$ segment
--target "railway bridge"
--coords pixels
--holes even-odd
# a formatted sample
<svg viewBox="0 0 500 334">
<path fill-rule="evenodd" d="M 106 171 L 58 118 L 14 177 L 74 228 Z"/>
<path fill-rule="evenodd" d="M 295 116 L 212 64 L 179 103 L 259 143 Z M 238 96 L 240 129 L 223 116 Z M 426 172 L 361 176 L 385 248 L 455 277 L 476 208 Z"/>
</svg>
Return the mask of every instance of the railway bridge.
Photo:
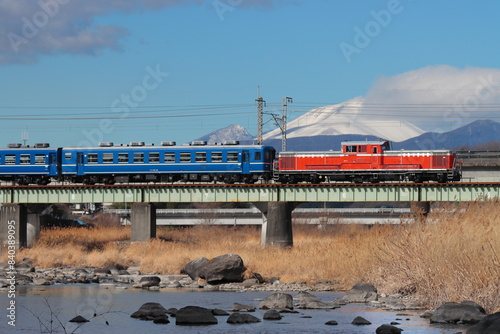
<svg viewBox="0 0 500 334">
<path fill-rule="evenodd" d="M 39 230 L 39 216 L 34 213 L 28 213 L 27 206 L 31 204 L 76 203 L 133 203 L 131 207 L 131 241 L 143 241 L 156 236 L 155 204 L 164 202 L 183 203 L 252 202 L 263 213 L 262 238 L 262 245 L 292 246 L 293 242 L 291 213 L 298 203 L 311 202 L 412 202 L 425 213 L 429 211 L 431 202 L 454 202 L 475 201 L 493 198 L 500 198 L 500 181 L 486 183 L 424 183 L 420 184 L 410 183 L 350 184 L 345 183 L 331 184 L 300 184 L 296 185 L 268 184 L 243 185 L 201 184 L 194 185 L 178 184 L 100 185 L 95 186 L 79 185 L 25 186 L 0 186 L 0 241 L 4 249 L 8 242 L 15 242 L 16 247 L 24 247 L 29 245 L 30 235 L 36 235 Z"/>
</svg>

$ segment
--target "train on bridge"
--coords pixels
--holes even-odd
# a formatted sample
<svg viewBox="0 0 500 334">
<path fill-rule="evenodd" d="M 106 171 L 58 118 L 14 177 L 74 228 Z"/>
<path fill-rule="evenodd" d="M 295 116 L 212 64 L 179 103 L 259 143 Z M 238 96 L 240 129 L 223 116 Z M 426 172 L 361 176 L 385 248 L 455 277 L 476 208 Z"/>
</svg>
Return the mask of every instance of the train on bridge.
<svg viewBox="0 0 500 334">
<path fill-rule="evenodd" d="M 445 150 L 392 151 L 388 141 L 347 141 L 342 143 L 341 151 L 301 152 L 281 152 L 277 154 L 273 147 L 262 145 L 241 145 L 236 141 L 215 145 L 209 145 L 205 142 L 193 142 L 189 145 L 178 145 L 174 142 L 162 142 L 160 146 L 146 145 L 142 142 L 133 142 L 128 145 L 117 146 L 110 142 L 100 143 L 99 147 L 66 147 L 52 148 L 45 143 L 26 146 L 19 144 L 9 144 L 8 148 L 0 150 L 0 180 L 11 182 L 21 185 L 46 185 L 53 181 L 89 184 L 107 184 L 141 182 L 185 182 L 252 183 L 263 182 L 291 183 L 306 182 L 312 183 L 337 182 L 374 183 L 387 181 L 408 182 L 416 182 L 433 181 L 442 183 L 461 180 L 460 163 L 453 151 Z"/>
</svg>

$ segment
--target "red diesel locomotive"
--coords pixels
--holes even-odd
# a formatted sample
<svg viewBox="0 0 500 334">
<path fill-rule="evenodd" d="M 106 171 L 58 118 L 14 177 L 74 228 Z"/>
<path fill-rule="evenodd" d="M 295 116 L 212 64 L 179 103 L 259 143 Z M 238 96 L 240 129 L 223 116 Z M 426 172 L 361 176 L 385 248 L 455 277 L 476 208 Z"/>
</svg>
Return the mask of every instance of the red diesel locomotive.
<svg viewBox="0 0 500 334">
<path fill-rule="evenodd" d="M 461 177 L 461 164 L 457 161 L 456 154 L 449 150 L 408 150 L 392 151 L 388 141 L 348 141 L 342 143 L 342 151 L 302 152 L 280 152 L 275 164 L 274 177 L 276 181 L 284 183 L 309 182 L 315 183 L 324 182 L 346 181 L 358 183 L 366 182 L 375 183 L 382 181 L 407 181 L 419 183 L 426 181 L 436 181 L 442 183 L 450 181 L 459 181 Z"/>
</svg>

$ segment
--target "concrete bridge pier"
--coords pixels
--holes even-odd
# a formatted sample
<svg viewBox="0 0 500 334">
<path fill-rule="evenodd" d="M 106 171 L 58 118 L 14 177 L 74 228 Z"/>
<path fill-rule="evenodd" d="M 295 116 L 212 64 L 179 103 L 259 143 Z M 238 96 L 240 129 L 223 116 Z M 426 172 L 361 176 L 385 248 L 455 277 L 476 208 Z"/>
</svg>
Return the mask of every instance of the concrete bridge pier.
<svg viewBox="0 0 500 334">
<path fill-rule="evenodd" d="M 0 210 L 0 237 L 1 251 L 2 253 L 7 252 L 11 255 L 15 255 L 19 250 L 27 245 L 27 217 L 28 217 L 26 205 L 15 203 L 11 203 L 9 204 L 3 204 Z"/>
<path fill-rule="evenodd" d="M 292 212 L 298 203 L 290 202 L 268 202 L 266 203 L 254 203 L 259 210 L 263 213 L 263 219 L 261 241 L 262 246 L 268 246 L 289 247 L 293 246 L 292 216 Z"/>
<path fill-rule="evenodd" d="M 133 203 L 131 207 L 131 241 L 146 241 L 150 239 L 156 237 L 156 208 L 154 204 L 150 203 Z"/>
<path fill-rule="evenodd" d="M 431 209 L 431 202 L 427 201 L 416 201 L 418 202 L 413 202 L 411 207 L 412 209 L 412 213 L 415 215 L 421 215 L 425 217 L 430 213 Z"/>
</svg>

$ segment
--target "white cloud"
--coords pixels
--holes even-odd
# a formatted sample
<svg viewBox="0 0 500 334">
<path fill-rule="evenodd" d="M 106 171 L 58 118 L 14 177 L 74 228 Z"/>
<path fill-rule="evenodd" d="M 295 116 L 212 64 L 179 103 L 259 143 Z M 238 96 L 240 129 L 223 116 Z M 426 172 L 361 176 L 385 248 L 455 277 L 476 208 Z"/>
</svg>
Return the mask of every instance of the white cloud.
<svg viewBox="0 0 500 334">
<path fill-rule="evenodd" d="M 382 113 L 391 118 L 408 121 L 428 131 L 445 131 L 462 126 L 477 119 L 483 119 L 500 117 L 500 69 L 470 67 L 462 69 L 445 65 L 435 65 L 407 72 L 390 77 L 386 77 L 378 79 L 367 94 L 364 113 L 379 118 Z"/>
<path fill-rule="evenodd" d="M 120 41 L 130 34 L 125 27 L 98 24 L 94 22 L 95 16 L 104 16 L 114 12 L 130 13 L 147 10 L 156 10 L 174 6 L 199 6 L 204 5 L 210 8 L 212 1 L 208 0 L 115 0 L 111 1 L 91 0 L 0 0 L 0 65 L 15 63 L 31 63 L 36 61 L 40 55 L 48 55 L 61 53 L 68 54 L 84 54 L 93 55 L 98 54 L 107 48 L 121 49 Z M 259 9 L 271 8 L 274 4 L 285 0 L 241 0 L 241 8 L 252 7 Z"/>
</svg>

